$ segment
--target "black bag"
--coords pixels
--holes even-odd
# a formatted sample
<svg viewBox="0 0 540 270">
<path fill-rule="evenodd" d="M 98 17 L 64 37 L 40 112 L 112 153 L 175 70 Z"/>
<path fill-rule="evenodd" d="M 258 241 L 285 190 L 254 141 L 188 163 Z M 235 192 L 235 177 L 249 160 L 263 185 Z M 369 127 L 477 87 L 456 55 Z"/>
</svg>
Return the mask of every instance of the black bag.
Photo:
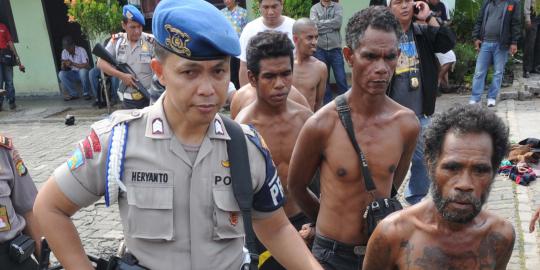
<svg viewBox="0 0 540 270">
<path fill-rule="evenodd" d="M 10 259 L 18 263 L 22 262 L 29 258 L 35 250 L 35 241 L 25 234 L 21 234 L 11 241 L 9 247 L 9 255 Z"/>
<path fill-rule="evenodd" d="M 0 63 L 9 66 L 13 66 L 17 65 L 17 61 L 15 56 L 13 52 L 9 49 L 8 48 L 4 49 L 0 49 Z"/>
<path fill-rule="evenodd" d="M 374 200 L 367 206 L 363 216 L 366 221 L 367 226 L 368 236 L 371 236 L 377 225 L 384 218 L 392 213 L 402 209 L 400 202 L 394 197 L 398 194 L 396 189 L 393 184 L 392 187 L 391 198 L 377 198 L 374 194 L 376 187 L 374 183 L 368 167 L 366 158 L 359 146 L 355 137 L 353 125 L 350 114 L 350 108 L 347 103 L 345 95 L 340 95 L 335 99 L 336 105 L 336 110 L 337 110 L 342 124 L 345 128 L 356 152 L 358 154 L 366 189 L 372 196 Z"/>
</svg>

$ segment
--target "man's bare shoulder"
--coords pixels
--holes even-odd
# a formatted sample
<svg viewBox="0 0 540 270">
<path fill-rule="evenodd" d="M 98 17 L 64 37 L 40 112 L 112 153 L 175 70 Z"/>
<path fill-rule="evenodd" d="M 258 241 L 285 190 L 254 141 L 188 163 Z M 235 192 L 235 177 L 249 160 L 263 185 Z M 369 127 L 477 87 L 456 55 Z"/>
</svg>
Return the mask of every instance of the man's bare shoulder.
<svg viewBox="0 0 540 270">
<path fill-rule="evenodd" d="M 230 108 L 231 110 L 231 116 L 233 119 L 237 117 L 238 113 L 245 107 L 251 103 L 256 99 L 256 92 L 255 88 L 250 85 L 252 84 L 247 84 L 242 87 L 236 91 L 236 92 L 232 99 Z"/>
<path fill-rule="evenodd" d="M 414 132 L 420 129 L 420 125 L 415 113 L 410 109 L 401 105 L 388 97 L 387 96 L 388 106 L 387 107 L 389 111 L 393 116 L 400 124 L 401 128 L 410 132 Z"/>
<path fill-rule="evenodd" d="M 308 118 L 303 128 L 306 129 L 313 133 L 317 133 L 324 137 L 328 136 L 334 129 L 335 125 L 339 122 L 339 120 L 335 105 L 332 101 L 320 109 Z"/>
<path fill-rule="evenodd" d="M 515 237 L 515 231 L 513 225 L 506 219 L 502 218 L 502 217 L 491 212 L 486 210 L 481 211 L 479 215 L 482 220 L 485 220 L 485 223 L 488 224 L 489 235 L 499 235 L 501 239 L 504 238 L 508 241 L 514 241 Z"/>
<path fill-rule="evenodd" d="M 316 58 L 312 56 L 311 59 L 311 60 L 316 67 L 321 71 L 327 72 L 327 68 L 325 63 Z"/>
<path fill-rule="evenodd" d="M 304 106 L 301 105 L 289 99 L 287 100 L 287 104 L 288 110 L 293 116 L 301 118 L 304 122 L 310 117 L 313 115 L 313 112 Z"/>
<path fill-rule="evenodd" d="M 240 109 L 234 120 L 239 123 L 244 124 L 248 124 L 252 122 L 255 115 L 255 104 L 254 102 L 245 107 Z"/>
</svg>

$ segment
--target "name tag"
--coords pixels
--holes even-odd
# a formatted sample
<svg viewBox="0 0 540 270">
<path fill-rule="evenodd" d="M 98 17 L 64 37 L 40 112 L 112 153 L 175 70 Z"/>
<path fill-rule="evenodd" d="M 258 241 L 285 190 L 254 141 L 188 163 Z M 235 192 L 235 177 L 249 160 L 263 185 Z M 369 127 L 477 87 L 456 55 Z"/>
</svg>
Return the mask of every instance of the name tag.
<svg viewBox="0 0 540 270">
<path fill-rule="evenodd" d="M 139 169 L 129 169 L 125 171 L 124 180 L 125 185 L 138 185 L 161 186 L 173 186 L 173 178 L 172 173 L 166 171 L 162 171 Z"/>
</svg>

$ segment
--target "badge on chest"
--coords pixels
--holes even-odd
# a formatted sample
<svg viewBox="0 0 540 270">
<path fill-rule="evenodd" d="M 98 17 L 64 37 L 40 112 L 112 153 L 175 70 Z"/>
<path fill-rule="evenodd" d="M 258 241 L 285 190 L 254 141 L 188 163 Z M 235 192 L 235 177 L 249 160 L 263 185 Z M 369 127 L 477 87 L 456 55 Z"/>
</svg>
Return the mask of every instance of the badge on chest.
<svg viewBox="0 0 540 270">
<path fill-rule="evenodd" d="M 0 205 L 0 232 L 8 231 L 11 230 L 11 224 L 10 224 L 7 210 L 6 206 L 2 205 Z"/>
</svg>

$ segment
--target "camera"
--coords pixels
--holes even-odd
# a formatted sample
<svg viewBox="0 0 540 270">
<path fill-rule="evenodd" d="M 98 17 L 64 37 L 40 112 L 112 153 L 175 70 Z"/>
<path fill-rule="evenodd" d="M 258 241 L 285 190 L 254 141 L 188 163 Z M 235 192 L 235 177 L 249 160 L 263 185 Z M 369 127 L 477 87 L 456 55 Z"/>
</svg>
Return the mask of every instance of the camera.
<svg viewBox="0 0 540 270">
<path fill-rule="evenodd" d="M 420 13 L 420 8 L 419 7 L 415 5 L 414 8 L 414 14 L 417 15 Z"/>
</svg>

